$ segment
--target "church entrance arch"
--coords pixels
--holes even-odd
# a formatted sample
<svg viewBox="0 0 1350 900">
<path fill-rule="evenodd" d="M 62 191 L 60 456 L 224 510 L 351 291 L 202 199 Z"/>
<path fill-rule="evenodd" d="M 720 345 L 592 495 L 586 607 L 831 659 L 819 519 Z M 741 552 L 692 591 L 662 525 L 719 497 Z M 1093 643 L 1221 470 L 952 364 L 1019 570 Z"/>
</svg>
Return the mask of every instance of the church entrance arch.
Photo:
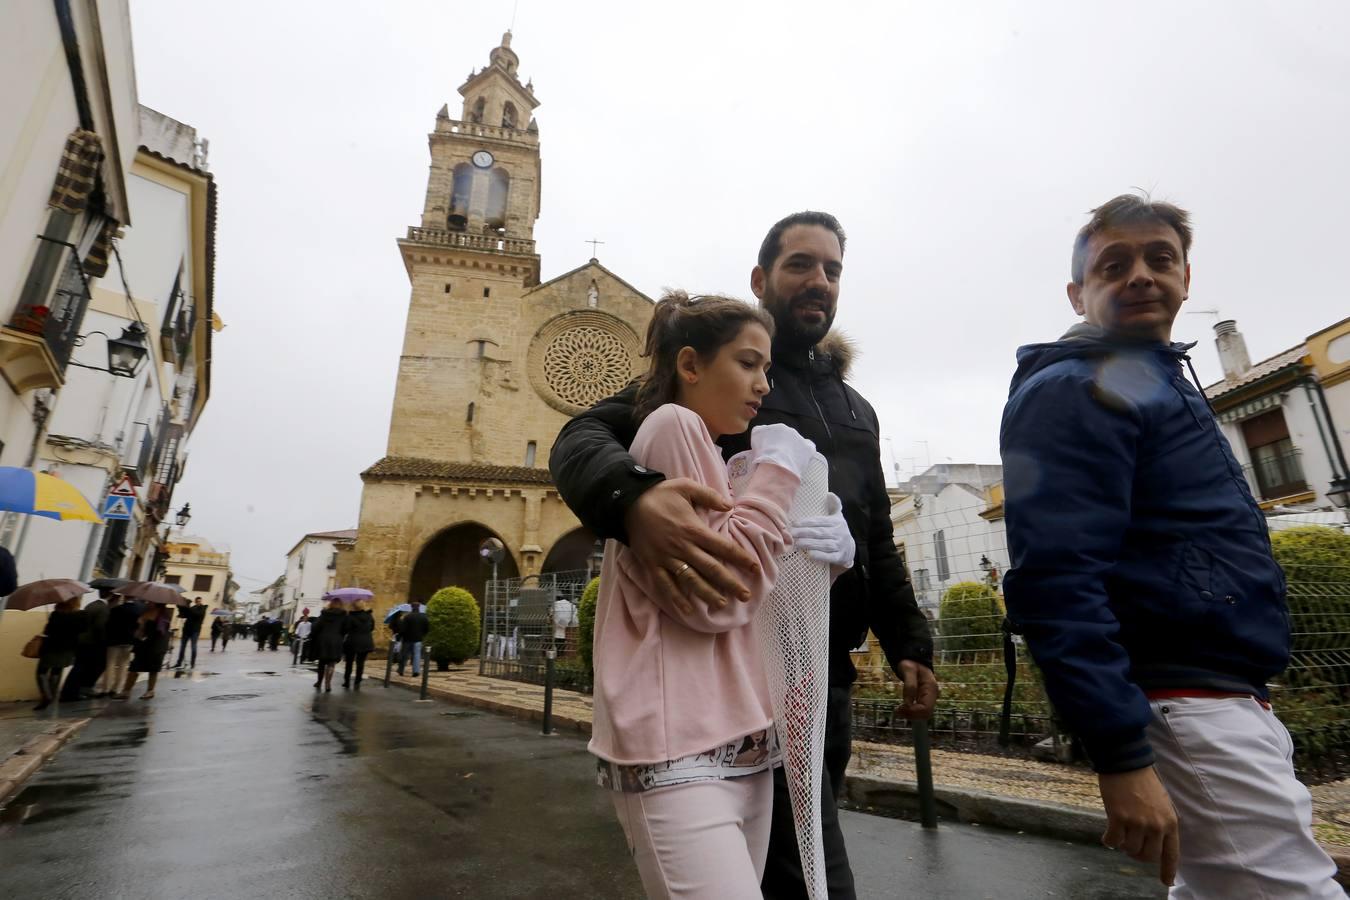
<svg viewBox="0 0 1350 900">
<path fill-rule="evenodd" d="M 598 567 L 592 557 L 595 552 L 596 535 L 584 526 L 569 532 L 558 539 L 549 550 L 540 573 L 572 572 L 596 570 L 594 574 L 598 574 Z"/>
<path fill-rule="evenodd" d="M 410 582 L 409 600 L 425 602 L 441 587 L 457 586 L 468 590 L 482 607 L 484 599 L 484 585 L 492 576 L 492 566 L 479 558 L 479 547 L 484 540 L 490 537 L 501 539 L 494 531 L 476 522 L 467 522 L 442 530 L 422 548 L 414 565 Z M 509 548 L 498 567 L 498 577 L 502 579 L 518 577 L 519 573 L 517 563 Z"/>
</svg>

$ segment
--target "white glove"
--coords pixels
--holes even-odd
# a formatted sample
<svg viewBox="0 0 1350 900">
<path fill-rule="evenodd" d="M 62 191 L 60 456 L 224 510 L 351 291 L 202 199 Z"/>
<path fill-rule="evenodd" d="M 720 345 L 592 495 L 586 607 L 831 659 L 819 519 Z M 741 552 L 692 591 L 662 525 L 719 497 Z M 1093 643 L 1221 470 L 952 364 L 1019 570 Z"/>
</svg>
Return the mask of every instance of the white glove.
<svg viewBox="0 0 1350 900">
<path fill-rule="evenodd" d="M 800 476 L 816 453 L 814 444 L 803 437 L 791 427 L 783 424 L 770 424 L 755 427 L 750 434 L 754 465 L 764 462 L 772 462 Z"/>
<path fill-rule="evenodd" d="M 813 560 L 842 570 L 850 568 L 854 561 L 856 546 L 842 513 L 842 503 L 833 492 L 826 494 L 826 515 L 806 518 L 790 524 L 789 528 L 795 548 L 804 552 Z"/>
</svg>

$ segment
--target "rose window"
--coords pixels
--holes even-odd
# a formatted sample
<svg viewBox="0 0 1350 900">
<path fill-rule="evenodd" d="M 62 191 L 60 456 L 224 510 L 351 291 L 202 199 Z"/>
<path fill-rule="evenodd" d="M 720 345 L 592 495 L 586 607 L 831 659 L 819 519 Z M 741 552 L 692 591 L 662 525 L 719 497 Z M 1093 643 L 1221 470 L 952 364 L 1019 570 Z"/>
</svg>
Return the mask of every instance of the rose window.
<svg viewBox="0 0 1350 900">
<path fill-rule="evenodd" d="M 630 352 L 620 338 L 609 331 L 590 325 L 580 325 L 561 332 L 548 344 L 543 356 L 543 373 L 547 385 L 558 398 L 575 407 L 585 408 L 619 391 L 632 379 Z"/>
</svg>

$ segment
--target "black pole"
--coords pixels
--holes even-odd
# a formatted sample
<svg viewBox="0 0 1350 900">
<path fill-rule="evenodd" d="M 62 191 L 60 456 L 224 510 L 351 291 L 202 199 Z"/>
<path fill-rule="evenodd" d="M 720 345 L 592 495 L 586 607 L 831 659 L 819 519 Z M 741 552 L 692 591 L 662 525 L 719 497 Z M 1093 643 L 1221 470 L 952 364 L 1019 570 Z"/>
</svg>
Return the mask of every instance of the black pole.
<svg viewBox="0 0 1350 900">
<path fill-rule="evenodd" d="M 424 701 L 428 700 L 428 684 L 430 665 L 430 645 L 424 644 L 422 650 L 422 678 L 419 696 L 419 700 Z"/>
<path fill-rule="evenodd" d="M 545 674 L 545 689 L 542 734 L 549 736 L 552 732 L 552 712 L 554 672 L 556 649 L 550 649 L 546 651 Z"/>
<path fill-rule="evenodd" d="M 387 649 L 387 654 L 386 669 L 383 680 L 383 685 L 386 689 L 390 683 L 393 660 L 393 643 L 391 642 Z"/>
<path fill-rule="evenodd" d="M 924 828 L 937 829 L 937 815 L 932 775 L 930 739 L 927 721 L 915 720 L 911 723 L 914 736 L 916 771 L 916 779 L 919 798 L 921 823 Z"/>
</svg>

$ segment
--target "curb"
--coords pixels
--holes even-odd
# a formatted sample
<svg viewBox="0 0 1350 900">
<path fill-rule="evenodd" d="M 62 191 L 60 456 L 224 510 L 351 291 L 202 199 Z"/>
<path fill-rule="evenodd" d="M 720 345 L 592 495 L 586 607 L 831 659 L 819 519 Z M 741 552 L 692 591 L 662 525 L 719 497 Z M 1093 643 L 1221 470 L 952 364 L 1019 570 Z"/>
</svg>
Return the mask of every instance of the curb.
<svg viewBox="0 0 1350 900">
<path fill-rule="evenodd" d="M 939 817 L 967 824 L 986 825 L 1081 843 L 1096 843 L 1107 828 L 1105 813 L 1056 803 L 1008 797 L 978 790 L 935 786 L 935 795 Z M 919 807 L 916 782 L 849 774 L 846 778 L 845 802 L 850 808 L 896 818 L 917 819 Z"/>
<path fill-rule="evenodd" d="M 1106 827 L 1106 813 L 1055 803 L 1010 797 L 977 790 L 935 786 L 935 796 L 939 817 L 967 824 L 985 825 L 1079 843 L 1098 844 Z M 857 811 L 910 820 L 920 817 L 916 782 L 850 775 L 846 779 L 844 805 Z M 1337 881 L 1350 888 L 1350 849 L 1322 846 L 1338 867 Z"/>
<path fill-rule="evenodd" d="M 1009 797 L 980 790 L 934 786 L 939 817 L 961 823 L 995 827 L 1078 843 L 1097 844 L 1106 828 L 1106 813 L 1052 802 Z M 920 817 L 916 782 L 848 774 L 842 806 L 853 810 L 896 818 L 916 820 Z M 542 711 L 428 684 L 428 696 L 534 722 L 542 722 Z M 570 717 L 555 711 L 552 716 L 555 731 L 571 731 L 581 735 L 591 735 L 591 722 Z M 1350 849 L 1324 847 L 1338 867 L 1337 881 L 1350 888 Z M 420 690 L 420 682 L 391 679 L 389 684 L 415 691 Z"/>
<path fill-rule="evenodd" d="M 0 764 L 0 804 L 4 804 L 20 791 L 31 777 L 67 742 L 90 722 L 89 717 L 54 726 L 43 733 L 29 740 Z"/>
<path fill-rule="evenodd" d="M 473 694 L 464 693 L 428 684 L 428 697 L 445 700 L 529 721 L 543 723 L 543 711 L 489 699 Z M 591 724 L 589 720 L 575 718 L 554 710 L 552 714 L 552 724 L 555 732 L 567 731 L 584 736 L 591 735 Z M 420 691 L 420 682 L 409 682 L 391 678 L 390 685 L 416 691 Z"/>
</svg>

